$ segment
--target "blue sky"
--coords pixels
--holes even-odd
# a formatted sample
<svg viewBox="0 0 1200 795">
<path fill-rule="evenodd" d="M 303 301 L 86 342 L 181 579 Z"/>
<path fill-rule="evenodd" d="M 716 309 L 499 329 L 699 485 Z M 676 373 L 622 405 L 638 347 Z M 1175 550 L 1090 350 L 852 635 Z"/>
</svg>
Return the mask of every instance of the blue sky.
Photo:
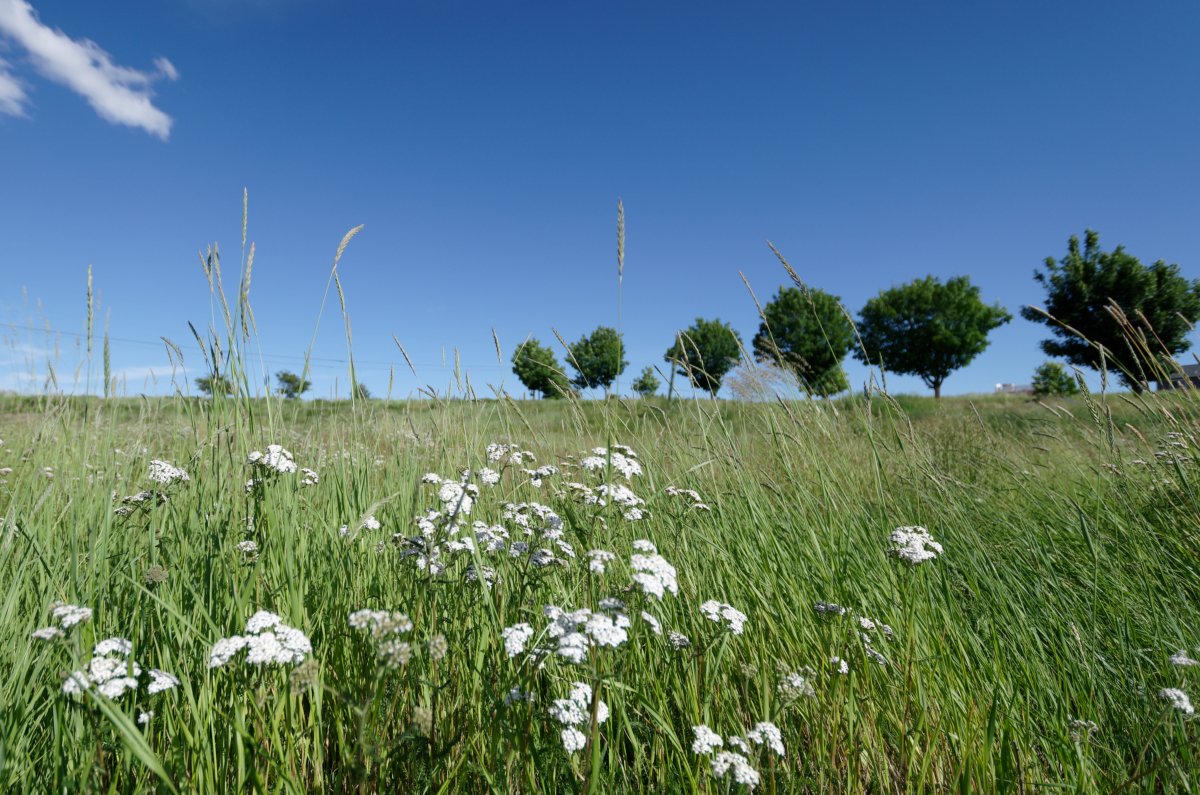
<svg viewBox="0 0 1200 795">
<path fill-rule="evenodd" d="M 86 268 L 93 265 L 100 330 L 109 316 L 114 371 L 126 375 L 129 392 L 170 391 L 161 334 L 184 346 L 191 378 L 202 368 L 186 322 L 210 323 L 208 292 L 196 251 L 219 242 L 231 290 L 239 262 L 242 188 L 250 190 L 249 239 L 257 244 L 251 291 L 267 370 L 297 369 L 313 331 L 334 251 L 346 230 L 363 223 L 341 266 L 361 380 L 382 395 L 395 364 L 394 395 L 449 385 L 455 347 L 479 392 L 490 383 L 521 392 L 506 360 L 528 334 L 555 345 L 552 328 L 572 342 L 596 326 L 616 324 L 615 209 L 620 196 L 628 214 L 623 319 L 630 364 L 625 384 L 646 364 L 659 364 L 676 331 L 700 315 L 729 321 L 750 341 L 758 322 L 739 270 L 765 301 L 787 277 L 763 241 L 771 239 L 809 283 L 839 295 L 853 313 L 879 290 L 917 277 L 966 275 L 1011 311 L 1044 299 L 1031 274 L 1047 255 L 1062 256 L 1068 236 L 1096 228 L 1106 249 L 1120 243 L 1144 260 L 1178 262 L 1189 278 L 1200 276 L 1200 191 L 1196 132 L 1200 118 L 1200 5 L 1188 2 L 825 3 L 355 2 L 316 0 L 151 0 L 106 4 L 43 0 L 0 0 L 1 273 L 0 388 L 22 386 L 31 367 L 44 375 L 47 350 L 57 347 L 56 374 L 69 389 L 85 318 Z M 993 334 L 990 349 L 944 385 L 947 394 L 990 391 L 997 381 L 1029 381 L 1043 329 L 1018 318 Z M 335 300 L 327 305 L 314 351 L 315 397 L 346 388 L 344 331 Z M 892 391 L 926 392 L 916 378 L 888 377 Z M 391 340 L 402 340 L 419 371 L 414 379 Z M 866 369 L 849 360 L 850 382 L 861 385 Z M 496 364 L 492 328 L 504 349 L 505 365 Z"/>
</svg>

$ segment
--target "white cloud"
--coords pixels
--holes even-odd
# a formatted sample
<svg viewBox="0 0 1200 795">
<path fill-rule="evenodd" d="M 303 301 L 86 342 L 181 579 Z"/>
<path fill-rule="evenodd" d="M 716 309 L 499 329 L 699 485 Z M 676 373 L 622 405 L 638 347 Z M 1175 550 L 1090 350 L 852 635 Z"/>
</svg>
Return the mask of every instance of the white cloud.
<svg viewBox="0 0 1200 795">
<path fill-rule="evenodd" d="M 0 0 L 0 34 L 9 38 L 28 51 L 33 65 L 46 78 L 62 84 L 84 97 L 101 117 L 111 122 L 140 128 L 164 140 L 168 138 L 173 119 L 152 104 L 151 84 L 162 77 L 173 81 L 179 77 L 176 68 L 165 58 L 155 59 L 155 72 L 146 72 L 115 64 L 109 54 L 93 41 L 86 39 L 77 40 L 42 23 L 26 0 Z M 21 115 L 25 96 L 23 88 L 0 63 L 0 111 Z"/>
<path fill-rule="evenodd" d="M 0 113 L 20 117 L 25 115 L 24 104 L 27 98 L 23 86 L 10 72 L 8 63 L 0 58 Z"/>
</svg>

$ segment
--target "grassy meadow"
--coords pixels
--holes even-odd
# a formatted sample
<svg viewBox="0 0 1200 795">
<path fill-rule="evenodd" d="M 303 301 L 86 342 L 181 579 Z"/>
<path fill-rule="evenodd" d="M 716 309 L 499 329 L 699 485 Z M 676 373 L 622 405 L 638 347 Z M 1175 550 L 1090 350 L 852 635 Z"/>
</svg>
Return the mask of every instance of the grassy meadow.
<svg viewBox="0 0 1200 795">
<path fill-rule="evenodd" d="M 290 402 L 258 399 L 0 397 L 0 578 L 0 790 L 7 792 L 646 792 L 813 792 L 1190 791 L 1200 779 L 1200 727 L 1160 692 L 1171 687 L 1200 698 L 1200 668 L 1171 663 L 1177 651 L 1200 658 L 1200 507 L 1196 499 L 1197 413 L 1193 395 L 1093 395 L 1042 404 L 1015 397 L 931 399 L 875 395 L 840 400 L 747 404 L 703 400 Z M 945 551 L 917 565 L 888 554 L 893 529 L 922 525 Z M 88 675 L 101 660 L 119 661 L 116 697 Z M 151 481 L 152 459 L 186 470 L 188 480 Z M 291 451 L 297 472 L 266 467 L 272 443 Z M 304 636 L 290 645 L 262 639 L 289 626 Z M 107 637 L 131 642 L 107 655 L 93 648 Z M 699 726 L 723 738 L 698 750 Z"/>
</svg>

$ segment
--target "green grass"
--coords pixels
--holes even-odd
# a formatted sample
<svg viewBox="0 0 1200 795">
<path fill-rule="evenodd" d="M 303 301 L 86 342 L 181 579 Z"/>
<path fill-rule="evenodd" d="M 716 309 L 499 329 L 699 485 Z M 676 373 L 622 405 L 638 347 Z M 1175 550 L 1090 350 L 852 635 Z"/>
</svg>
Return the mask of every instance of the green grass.
<svg viewBox="0 0 1200 795">
<path fill-rule="evenodd" d="M 1179 687 L 1200 699 L 1200 669 L 1173 667 L 1171 653 L 1200 646 L 1200 509 L 1196 494 L 1195 412 L 1190 396 L 1096 397 L 1045 406 L 1011 398 L 929 400 L 876 397 L 754 406 L 710 401 L 458 401 L 318 403 L 0 397 L 0 466 L 13 467 L 0 486 L 0 672 L 0 791 L 553 792 L 726 791 L 690 747 L 698 723 L 727 738 L 768 720 L 781 728 L 787 755 L 750 754 L 764 791 L 854 792 L 1191 790 L 1200 769 L 1196 723 L 1158 698 L 1160 688 Z M 538 489 L 511 467 L 494 490 L 484 486 L 470 518 L 520 529 L 502 517 L 504 502 L 543 502 L 561 515 L 577 559 L 541 571 L 505 554 L 458 553 L 436 577 L 422 572 L 391 536 L 416 534 L 413 518 L 440 505 L 423 472 L 450 476 L 485 465 L 484 448 L 491 441 L 514 442 L 556 465 L 613 441 L 636 449 L 645 471 L 629 484 L 646 502 L 647 518 L 627 523 L 615 509 L 581 505 L 562 484 L 603 479 L 567 466 Z M 501 630 L 520 621 L 544 629 L 543 605 L 596 608 L 607 595 L 624 598 L 633 623 L 626 644 L 596 650 L 578 667 L 553 657 L 543 668 L 505 656 Z M 293 667 L 207 666 L 209 649 L 263 608 L 311 637 L 317 677 L 292 676 Z M 175 673 L 181 686 L 156 695 L 66 697 L 61 677 L 87 664 L 93 643 L 110 635 L 129 638 L 139 663 Z M 412 659 L 395 670 L 378 665 L 369 637 L 348 627 L 347 614 L 362 607 L 402 611 L 412 618 Z M 547 708 L 576 681 L 593 684 L 612 714 L 602 725 L 584 724 L 590 747 L 568 756 Z M 679 593 L 659 601 L 627 588 L 633 540 L 650 539 L 678 571 Z M 278 476 L 247 494 L 247 453 L 279 441 L 322 479 L 306 489 L 295 475 Z M 170 488 L 168 502 L 119 518 L 114 499 L 148 488 L 147 463 L 156 457 L 183 466 L 192 478 Z M 889 532 L 909 523 L 925 526 L 946 548 L 942 558 L 913 567 L 887 555 Z M 57 599 L 93 608 L 93 618 L 52 643 L 31 639 Z M 812 606 L 830 600 L 893 627 L 894 637 L 872 636 L 886 667 L 867 658 L 855 617 L 822 617 Z M 698 606 L 711 598 L 747 614 L 745 634 L 734 636 L 704 618 Z M 781 672 L 809 668 L 813 695 L 787 700 L 776 689 Z M 678 651 L 637 617 L 644 608 L 693 641 Z M 696 489 L 713 510 L 703 513 L 664 493 L 669 485 Z M 589 572 L 583 552 L 596 547 L 618 555 L 604 575 Z M 463 578 L 472 563 L 496 568 L 495 588 Z M 339 535 L 371 513 L 384 528 Z M 437 661 L 427 647 L 436 634 L 446 637 L 450 651 Z M 514 686 L 536 694 L 533 704 L 504 702 Z M 1074 718 L 1097 724 L 1090 737 L 1071 736 Z M 252 560 L 235 548 L 249 538 L 260 548 Z M 143 579 L 156 564 L 168 574 L 158 585 Z M 1168 447 L 1168 433 L 1183 433 L 1187 449 Z M 832 655 L 848 661 L 848 675 L 833 672 Z M 1177 463 L 1155 458 L 1160 449 L 1180 452 Z M 144 728 L 135 721 L 144 708 L 156 713 Z"/>
</svg>

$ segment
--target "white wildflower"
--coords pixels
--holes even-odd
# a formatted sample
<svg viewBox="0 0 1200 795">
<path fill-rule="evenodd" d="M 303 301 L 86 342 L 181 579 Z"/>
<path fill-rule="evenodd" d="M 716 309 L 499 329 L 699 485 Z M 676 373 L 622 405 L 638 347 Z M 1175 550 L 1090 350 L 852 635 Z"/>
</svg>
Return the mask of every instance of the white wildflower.
<svg viewBox="0 0 1200 795">
<path fill-rule="evenodd" d="M 1179 710 L 1187 715 L 1194 714 L 1194 708 L 1187 694 L 1182 690 L 1175 688 L 1166 688 L 1159 691 L 1159 698 L 1169 701 L 1172 707 Z"/>
<path fill-rule="evenodd" d="M 759 722 L 754 728 L 747 733 L 747 738 L 756 745 L 765 745 L 776 754 L 782 757 L 785 753 L 781 732 L 775 724 L 768 722 Z"/>
<path fill-rule="evenodd" d="M 276 614 L 266 611 L 260 610 L 251 616 L 246 623 L 246 632 L 253 633 L 258 633 L 265 629 L 276 626 L 281 623 L 281 618 Z"/>
<path fill-rule="evenodd" d="M 641 618 L 648 624 L 655 635 L 661 635 L 662 631 L 661 624 L 655 616 L 647 612 L 643 611 L 640 614 Z"/>
<path fill-rule="evenodd" d="M 213 668 L 224 666 L 235 655 L 246 646 L 247 640 L 244 636 L 234 636 L 218 640 L 211 649 L 208 667 Z"/>
<path fill-rule="evenodd" d="M 724 744 L 722 737 L 717 734 L 706 725 L 697 725 L 693 727 L 694 740 L 691 747 L 694 754 L 708 754 Z"/>
<path fill-rule="evenodd" d="M 801 671 L 786 672 L 781 676 L 777 686 L 777 690 L 781 696 L 791 699 L 802 697 L 815 697 L 815 691 L 810 681 L 811 673 L 807 668 Z"/>
<path fill-rule="evenodd" d="M 116 699 L 128 691 L 137 689 L 138 683 L 136 678 L 125 676 L 108 679 L 108 680 L 98 683 L 97 690 L 100 694 L 110 699 Z"/>
<path fill-rule="evenodd" d="M 834 603 L 829 603 L 822 601 L 818 601 L 814 607 L 815 611 L 822 614 L 828 614 L 841 616 L 846 614 L 847 608 Z"/>
<path fill-rule="evenodd" d="M 1190 657 L 1186 651 L 1181 649 L 1171 656 L 1169 659 L 1172 664 L 1176 666 L 1185 667 L 1195 666 L 1200 664 L 1197 660 Z"/>
<path fill-rule="evenodd" d="M 180 684 L 180 680 L 173 675 L 164 671 L 157 669 L 152 669 L 148 672 L 152 680 L 147 687 L 147 693 L 154 694 L 172 689 Z"/>
<path fill-rule="evenodd" d="M 140 712 L 137 719 L 138 724 L 145 726 L 151 721 L 154 715 L 154 711 L 152 710 Z"/>
<path fill-rule="evenodd" d="M 928 530 L 919 526 L 903 526 L 895 529 L 890 536 L 892 548 L 888 553 L 913 565 L 934 559 L 943 553 L 943 547 L 933 539 Z"/>
<path fill-rule="evenodd" d="M 711 621 L 718 623 L 724 622 L 731 633 L 737 635 L 742 634 L 747 616 L 730 605 L 716 600 L 709 600 L 700 606 L 701 612 Z"/>
<path fill-rule="evenodd" d="M 502 632 L 506 654 L 510 658 L 514 657 L 523 652 L 527 643 L 532 638 L 534 631 L 528 623 L 519 623 L 505 628 Z"/>
<path fill-rule="evenodd" d="M 236 545 L 237 550 L 247 555 L 253 555 L 257 553 L 258 547 L 255 541 L 251 540 L 243 540 Z"/>
<path fill-rule="evenodd" d="M 260 451 L 253 451 L 248 458 L 248 464 L 256 465 L 264 469 L 283 474 L 296 472 L 297 467 L 290 451 L 277 444 L 267 445 L 267 450 L 265 454 Z"/>
<path fill-rule="evenodd" d="M 600 646 L 618 647 L 628 639 L 627 631 L 615 621 L 607 616 L 600 614 L 593 614 L 588 620 L 585 626 L 586 633 L 591 636 L 595 643 Z"/>
<path fill-rule="evenodd" d="M 596 573 L 606 573 L 606 564 L 616 559 L 616 554 L 605 550 L 593 549 L 586 553 L 589 559 L 589 570 Z"/>
<path fill-rule="evenodd" d="M 40 628 L 31 633 L 31 638 L 48 641 L 65 636 L 65 634 L 62 629 L 52 626 Z"/>
<path fill-rule="evenodd" d="M 156 459 L 149 462 L 149 479 L 159 484 L 168 485 L 178 482 L 182 482 L 190 480 L 188 473 L 182 469 L 174 466 L 168 462 Z"/>
<path fill-rule="evenodd" d="M 843 675 L 848 674 L 849 668 L 847 661 L 837 656 L 832 656 L 830 659 L 830 663 L 833 668 L 838 674 Z"/>
<path fill-rule="evenodd" d="M 561 738 L 563 746 L 567 753 L 572 754 L 582 750 L 586 745 L 587 738 L 582 732 L 573 727 L 566 727 L 561 732 Z"/>
<path fill-rule="evenodd" d="M 82 607 L 70 604 L 60 604 L 53 605 L 52 612 L 52 616 L 59 621 L 62 628 L 68 629 L 84 621 L 90 620 L 92 616 L 92 611 L 90 608 Z"/>
<path fill-rule="evenodd" d="M 752 790 L 758 785 L 760 778 L 759 774 L 750 764 L 747 758 L 743 755 L 731 752 L 721 752 L 714 757 L 711 763 L 711 771 L 715 778 L 722 779 L 731 772 L 736 783 L 745 785 Z"/>
<path fill-rule="evenodd" d="M 363 519 L 361 524 L 361 528 L 374 531 L 380 530 L 382 526 L 378 519 L 373 514 L 369 514 Z"/>
<path fill-rule="evenodd" d="M 484 467 L 477 472 L 480 481 L 486 485 L 493 486 L 497 484 L 500 480 L 500 473 L 492 469 Z"/>
<path fill-rule="evenodd" d="M 128 656 L 132 651 L 132 642 L 126 639 L 113 637 L 103 640 L 94 646 L 93 657 L 106 657 L 110 655 L 117 654 L 124 656 Z"/>
<path fill-rule="evenodd" d="M 691 646 L 690 639 L 682 633 L 674 631 L 668 633 L 668 639 L 671 645 L 677 649 L 683 649 Z"/>
<path fill-rule="evenodd" d="M 678 592 L 677 573 L 675 568 L 661 556 L 656 553 L 646 554 L 631 554 L 630 561 L 630 567 L 633 571 L 631 579 L 645 594 L 652 595 L 661 600 L 667 591 L 676 596 Z"/>
<path fill-rule="evenodd" d="M 318 484 L 320 480 L 318 473 L 312 469 L 306 468 L 301 468 L 301 473 L 304 477 L 301 481 L 301 486 L 310 486 Z"/>
</svg>

